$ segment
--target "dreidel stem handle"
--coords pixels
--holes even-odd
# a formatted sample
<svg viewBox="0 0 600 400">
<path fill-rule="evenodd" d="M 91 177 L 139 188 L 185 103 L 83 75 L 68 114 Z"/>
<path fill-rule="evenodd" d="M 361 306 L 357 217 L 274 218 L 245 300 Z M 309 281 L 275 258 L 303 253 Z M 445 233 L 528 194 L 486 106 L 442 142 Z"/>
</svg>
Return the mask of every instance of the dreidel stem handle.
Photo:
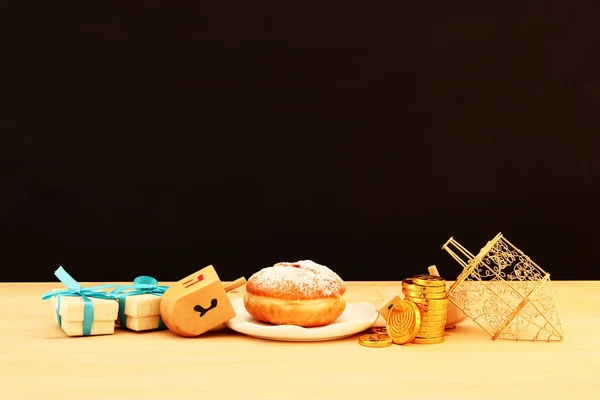
<svg viewBox="0 0 600 400">
<path fill-rule="evenodd" d="M 385 300 L 386 299 L 385 296 L 380 287 L 375 287 L 375 289 L 381 298 L 381 300 Z"/>
<path fill-rule="evenodd" d="M 230 292 L 230 291 L 235 289 L 246 284 L 247 281 L 246 281 L 245 277 L 240 277 L 242 278 L 239 278 L 234 281 L 224 285 L 223 286 L 225 290 L 225 292 Z"/>
<path fill-rule="evenodd" d="M 440 276 L 440 275 L 436 266 L 435 265 L 431 265 L 433 266 L 428 267 L 428 271 L 430 275 L 435 276 Z"/>
</svg>

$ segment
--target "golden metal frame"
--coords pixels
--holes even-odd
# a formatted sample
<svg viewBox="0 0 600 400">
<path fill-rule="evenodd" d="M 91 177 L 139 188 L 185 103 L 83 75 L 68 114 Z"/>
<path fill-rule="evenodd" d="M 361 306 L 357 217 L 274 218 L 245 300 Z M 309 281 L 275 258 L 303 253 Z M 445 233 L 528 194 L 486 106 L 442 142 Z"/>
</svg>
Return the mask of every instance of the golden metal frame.
<svg viewBox="0 0 600 400">
<path fill-rule="evenodd" d="M 499 233 L 481 249 L 477 256 L 471 253 L 451 237 L 442 247 L 464 268 L 462 272 L 447 292 L 449 300 L 476 323 L 491 335 L 493 340 L 500 339 L 527 340 L 535 341 L 542 340 L 550 341 L 563 340 L 562 326 L 550 280 L 550 275 Z M 458 251 L 466 260 L 457 254 L 454 250 Z"/>
</svg>

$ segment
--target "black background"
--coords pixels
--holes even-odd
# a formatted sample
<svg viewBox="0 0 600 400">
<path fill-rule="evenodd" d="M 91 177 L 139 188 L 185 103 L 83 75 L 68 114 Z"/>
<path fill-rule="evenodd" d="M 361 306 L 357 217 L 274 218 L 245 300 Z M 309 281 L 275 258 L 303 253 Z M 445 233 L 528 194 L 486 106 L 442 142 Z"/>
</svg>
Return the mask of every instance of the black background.
<svg viewBox="0 0 600 400">
<path fill-rule="evenodd" d="M 599 198 L 600 6 L 595 1 L 568 2 L 555 0 L 517 5 L 443 2 L 311 6 L 281 2 L 264 6 L 251 2 L 107 2 L 64 6 L 45 2 L 6 14 L 11 21 L 5 25 L 3 92 L 11 97 L 1 120 L 0 173 L 0 281 L 56 281 L 53 272 L 60 264 L 79 281 L 130 280 L 145 273 L 161 280 L 176 280 L 212 263 L 223 280 L 231 280 L 282 260 L 312 259 L 333 268 L 346 280 L 401 280 L 434 264 L 451 280 L 459 273 L 459 265 L 440 248 L 451 235 L 474 253 L 500 231 L 555 279 L 599 279 L 596 252 L 600 238 Z"/>
</svg>

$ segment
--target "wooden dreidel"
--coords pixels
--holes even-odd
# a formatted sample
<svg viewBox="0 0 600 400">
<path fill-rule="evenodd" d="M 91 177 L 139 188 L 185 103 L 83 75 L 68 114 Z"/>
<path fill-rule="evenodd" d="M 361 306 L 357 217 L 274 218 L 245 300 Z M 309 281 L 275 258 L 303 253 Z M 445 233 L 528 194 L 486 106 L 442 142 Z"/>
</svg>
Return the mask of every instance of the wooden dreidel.
<svg viewBox="0 0 600 400">
<path fill-rule="evenodd" d="M 140 276 L 134 279 L 133 285 L 122 286 L 112 290 L 111 295 L 118 301 L 119 307 L 118 318 L 117 322 L 121 327 L 136 331 L 141 331 L 159 329 L 165 329 L 166 327 L 163 322 L 160 313 L 161 298 L 169 286 L 159 286 L 158 282 L 155 278 L 147 276 Z"/>
<path fill-rule="evenodd" d="M 236 313 L 226 292 L 242 285 L 246 282 L 244 278 L 240 278 L 233 284 L 228 285 L 227 290 L 222 284 L 213 266 L 209 265 L 170 286 L 163 295 L 160 305 L 160 314 L 167 328 L 176 334 L 185 337 L 193 337 L 198 336 L 223 323 L 235 317 Z"/>
<path fill-rule="evenodd" d="M 68 336 L 84 336 L 113 334 L 115 323 L 118 313 L 118 304 L 110 294 L 100 290 L 115 286 L 117 285 L 110 284 L 84 288 L 65 271 L 61 265 L 54 274 L 68 289 L 56 289 L 41 296 L 43 300 L 50 299 L 56 314 L 58 324 Z"/>
<path fill-rule="evenodd" d="M 379 287 L 375 287 L 375 289 L 379 295 L 382 301 L 377 307 L 381 316 L 386 320 L 390 311 L 394 305 L 398 302 L 402 300 L 397 293 L 397 292 L 390 290 L 386 293 L 383 293 Z"/>
</svg>

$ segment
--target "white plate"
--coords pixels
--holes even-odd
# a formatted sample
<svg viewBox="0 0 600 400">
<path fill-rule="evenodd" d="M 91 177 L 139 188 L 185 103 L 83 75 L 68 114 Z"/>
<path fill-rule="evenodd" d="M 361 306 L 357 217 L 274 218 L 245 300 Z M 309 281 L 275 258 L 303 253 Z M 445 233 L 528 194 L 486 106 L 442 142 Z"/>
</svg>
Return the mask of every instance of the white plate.
<svg viewBox="0 0 600 400">
<path fill-rule="evenodd" d="M 339 318 L 329 325 L 321 327 L 307 328 L 290 325 L 273 325 L 261 322 L 253 318 L 246 310 L 242 298 L 231 300 L 237 317 L 225 322 L 225 326 L 237 332 L 257 338 L 284 341 L 322 341 L 340 339 L 354 335 L 372 327 L 379 315 L 378 311 L 373 304 L 366 302 L 352 304 L 347 302 L 345 310 Z"/>
</svg>

